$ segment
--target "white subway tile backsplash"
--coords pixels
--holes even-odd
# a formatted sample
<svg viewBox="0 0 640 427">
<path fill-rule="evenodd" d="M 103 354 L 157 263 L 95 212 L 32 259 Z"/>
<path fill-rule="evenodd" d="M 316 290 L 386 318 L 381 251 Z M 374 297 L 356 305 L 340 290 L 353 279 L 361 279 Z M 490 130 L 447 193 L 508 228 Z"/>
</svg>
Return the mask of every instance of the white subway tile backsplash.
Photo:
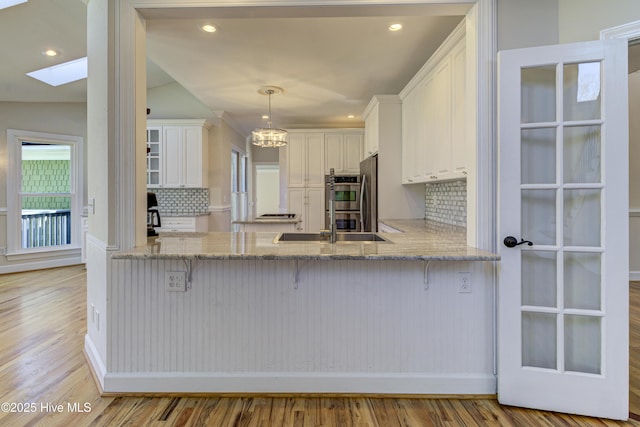
<svg viewBox="0 0 640 427">
<path fill-rule="evenodd" d="M 208 188 L 153 188 L 148 191 L 155 193 L 158 201 L 158 208 L 161 215 L 171 216 L 172 215 L 196 215 L 208 212 L 209 200 L 209 192 Z"/>
<path fill-rule="evenodd" d="M 426 206 L 426 219 L 463 227 L 466 227 L 466 207 L 467 201 L 466 180 L 456 180 L 447 182 L 426 184 L 425 198 Z"/>
</svg>

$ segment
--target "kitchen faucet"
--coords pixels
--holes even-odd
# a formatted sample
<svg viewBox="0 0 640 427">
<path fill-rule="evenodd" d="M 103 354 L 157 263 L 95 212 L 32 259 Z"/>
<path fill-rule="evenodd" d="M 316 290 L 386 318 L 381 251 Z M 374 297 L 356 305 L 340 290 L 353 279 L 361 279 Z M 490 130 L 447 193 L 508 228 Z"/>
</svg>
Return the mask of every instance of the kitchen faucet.
<svg viewBox="0 0 640 427">
<path fill-rule="evenodd" d="M 335 172 L 334 168 L 330 168 L 329 185 L 330 190 L 329 203 L 329 210 L 330 230 L 322 230 L 320 235 L 324 236 L 329 235 L 330 237 L 329 243 L 335 243 L 337 239 L 336 231 L 337 231 L 336 223 L 335 204 Z"/>
</svg>

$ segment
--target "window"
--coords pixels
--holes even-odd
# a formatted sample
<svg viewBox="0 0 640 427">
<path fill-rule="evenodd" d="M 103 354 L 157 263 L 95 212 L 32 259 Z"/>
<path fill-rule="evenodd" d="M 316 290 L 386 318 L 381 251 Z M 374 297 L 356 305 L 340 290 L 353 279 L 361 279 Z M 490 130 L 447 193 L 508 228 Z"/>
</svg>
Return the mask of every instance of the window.
<svg viewBox="0 0 640 427">
<path fill-rule="evenodd" d="M 75 248 L 80 247 L 80 221 L 82 189 L 82 138 L 71 136 L 23 131 L 8 129 L 7 134 L 9 161 L 8 165 L 7 194 L 8 209 L 7 216 L 7 236 L 8 254 L 51 251 Z"/>
</svg>

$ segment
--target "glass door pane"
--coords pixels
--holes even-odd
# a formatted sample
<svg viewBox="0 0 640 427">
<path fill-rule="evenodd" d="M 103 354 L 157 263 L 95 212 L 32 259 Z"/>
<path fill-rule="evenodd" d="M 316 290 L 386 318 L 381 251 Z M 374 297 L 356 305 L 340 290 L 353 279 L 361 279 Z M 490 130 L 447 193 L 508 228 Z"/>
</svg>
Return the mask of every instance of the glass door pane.
<svg viewBox="0 0 640 427">
<path fill-rule="evenodd" d="M 522 365 L 559 370 L 558 357 L 563 361 L 565 370 L 600 374 L 600 317 L 592 312 L 601 309 L 602 300 L 601 265 L 601 213 L 602 193 L 601 142 L 602 124 L 594 121 L 601 119 L 600 92 L 600 63 L 564 64 L 521 69 L 521 127 L 520 131 L 521 219 L 521 238 L 533 241 L 537 248 L 521 248 L 521 279 Z M 597 252 L 578 252 L 574 247 L 584 247 Z M 562 91 L 556 90 L 556 82 L 562 82 Z M 563 105 L 562 110 L 558 112 L 555 105 Z M 574 310 L 571 314 L 564 313 L 568 309 Z M 549 251 L 543 246 L 554 246 Z"/>
<path fill-rule="evenodd" d="M 20 187 L 21 225 L 21 249 L 40 247 L 66 245 L 71 243 L 71 210 L 72 200 L 71 147 L 67 145 L 23 142 L 21 150 L 21 183 Z"/>
</svg>

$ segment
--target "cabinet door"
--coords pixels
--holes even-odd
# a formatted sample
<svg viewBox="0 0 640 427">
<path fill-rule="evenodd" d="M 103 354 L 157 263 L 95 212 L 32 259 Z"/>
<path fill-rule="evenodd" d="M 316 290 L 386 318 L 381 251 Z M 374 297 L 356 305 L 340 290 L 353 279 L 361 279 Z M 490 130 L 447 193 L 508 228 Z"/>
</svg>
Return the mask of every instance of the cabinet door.
<svg viewBox="0 0 640 427">
<path fill-rule="evenodd" d="M 162 127 L 149 127 L 146 132 L 146 139 L 148 151 L 147 154 L 147 186 L 151 188 L 160 187 L 162 184 Z"/>
<path fill-rule="evenodd" d="M 433 106 L 434 116 L 434 130 L 429 142 L 430 150 L 435 158 L 435 174 L 439 180 L 448 178 L 451 172 L 451 64 L 447 57 L 435 72 L 433 79 L 433 97 L 429 102 Z"/>
<path fill-rule="evenodd" d="M 366 119 L 365 124 L 364 149 L 364 157 L 367 157 L 377 152 L 379 144 L 378 138 L 379 134 L 379 105 L 375 105 Z"/>
<path fill-rule="evenodd" d="M 344 172 L 343 157 L 343 135 L 335 135 L 327 134 L 324 139 L 325 149 L 325 156 L 324 160 L 325 166 L 325 174 L 329 174 L 331 168 L 334 168 L 336 172 Z M 310 157 L 308 161 L 314 161 Z"/>
<path fill-rule="evenodd" d="M 307 179 L 306 186 L 317 187 L 324 187 L 324 135 L 322 132 L 317 134 L 306 134 L 306 141 L 307 150 L 306 157 L 306 165 Z"/>
<path fill-rule="evenodd" d="M 306 204 L 307 221 L 306 232 L 317 232 L 325 228 L 325 211 L 324 188 L 309 188 L 307 191 L 307 206 Z"/>
<path fill-rule="evenodd" d="M 418 94 L 416 88 L 403 99 L 402 108 L 402 171 L 403 183 L 413 183 L 415 178 L 413 160 L 416 156 L 417 142 L 417 122 L 416 118 L 418 107 Z"/>
<path fill-rule="evenodd" d="M 343 163 L 344 171 L 347 173 L 359 173 L 360 162 L 362 157 L 363 135 L 345 135 L 343 142 L 343 152 L 344 156 Z"/>
<path fill-rule="evenodd" d="M 183 135 L 182 145 L 183 163 L 183 180 L 182 184 L 186 187 L 202 187 L 202 127 L 190 126 L 183 128 L 182 137 Z"/>
<path fill-rule="evenodd" d="M 288 205 L 288 212 L 297 214 L 302 221 L 303 222 L 298 223 L 298 228 L 302 231 L 306 231 L 306 208 L 305 201 L 306 197 L 305 194 L 306 190 L 303 188 L 290 188 L 287 195 Z"/>
<path fill-rule="evenodd" d="M 288 187 L 304 187 L 306 178 L 306 143 L 304 134 L 289 134 L 289 141 L 286 147 L 286 151 L 288 182 Z"/>
<path fill-rule="evenodd" d="M 182 146 L 181 142 L 182 138 L 182 127 L 178 126 L 165 126 L 163 129 L 163 186 L 168 187 L 178 187 L 181 185 L 182 163 Z"/>
<path fill-rule="evenodd" d="M 457 175 L 466 175 L 468 154 L 466 108 L 467 108 L 465 96 L 466 72 L 465 68 L 466 60 L 466 52 L 464 40 L 456 48 L 452 55 L 452 85 L 451 89 L 452 107 L 451 140 L 452 172 Z"/>
</svg>

